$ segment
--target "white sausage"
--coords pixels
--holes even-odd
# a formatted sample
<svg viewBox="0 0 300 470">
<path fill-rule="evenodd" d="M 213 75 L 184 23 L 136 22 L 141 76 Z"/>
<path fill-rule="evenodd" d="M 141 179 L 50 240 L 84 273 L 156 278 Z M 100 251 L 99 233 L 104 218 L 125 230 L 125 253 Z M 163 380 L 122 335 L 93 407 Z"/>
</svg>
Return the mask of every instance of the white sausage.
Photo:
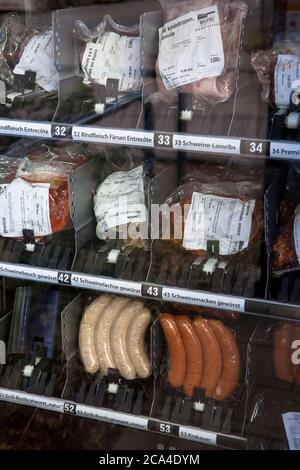
<svg viewBox="0 0 300 470">
<path fill-rule="evenodd" d="M 110 338 L 110 343 L 114 361 L 118 369 L 121 376 L 127 380 L 132 380 L 136 378 L 136 372 L 130 360 L 127 349 L 127 335 L 130 324 L 134 318 L 143 308 L 143 304 L 138 301 L 133 301 L 127 306 L 115 320 L 112 326 Z"/>
<path fill-rule="evenodd" d="M 145 308 L 134 317 L 129 326 L 127 337 L 127 348 L 130 360 L 134 368 L 137 375 L 142 378 L 148 378 L 151 374 L 151 365 L 148 357 L 145 351 L 145 334 L 150 324 L 151 320 L 151 314 L 150 310 Z"/>
<path fill-rule="evenodd" d="M 112 356 L 110 344 L 110 333 L 112 324 L 121 312 L 130 301 L 130 299 L 126 298 L 118 297 L 114 297 L 114 299 L 107 307 L 99 319 L 96 325 L 95 332 L 95 344 L 96 352 L 98 359 L 99 368 L 101 372 L 106 376 L 109 368 L 115 369 L 117 368 Z"/>
<path fill-rule="evenodd" d="M 95 348 L 94 337 L 96 324 L 99 318 L 104 310 L 113 299 L 113 296 L 107 295 L 102 295 L 96 299 L 86 308 L 81 322 L 79 334 L 79 344 L 80 352 L 82 360 L 84 367 L 87 372 L 92 374 L 96 373 L 99 367 L 99 363 Z"/>
</svg>

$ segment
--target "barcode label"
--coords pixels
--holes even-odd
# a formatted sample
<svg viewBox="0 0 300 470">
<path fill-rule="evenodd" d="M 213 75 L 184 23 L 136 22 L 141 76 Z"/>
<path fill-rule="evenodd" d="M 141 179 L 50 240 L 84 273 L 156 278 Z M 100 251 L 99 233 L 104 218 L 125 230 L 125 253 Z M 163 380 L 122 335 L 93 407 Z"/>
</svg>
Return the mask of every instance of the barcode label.
<svg viewBox="0 0 300 470">
<path fill-rule="evenodd" d="M 210 59 L 212 64 L 213 63 L 221 62 L 221 61 L 220 57 L 213 57 Z"/>
<path fill-rule="evenodd" d="M 300 413 L 298 412 L 291 412 L 283 414 L 283 419 L 285 430 L 287 437 L 289 445 L 290 450 L 300 450 Z"/>
</svg>

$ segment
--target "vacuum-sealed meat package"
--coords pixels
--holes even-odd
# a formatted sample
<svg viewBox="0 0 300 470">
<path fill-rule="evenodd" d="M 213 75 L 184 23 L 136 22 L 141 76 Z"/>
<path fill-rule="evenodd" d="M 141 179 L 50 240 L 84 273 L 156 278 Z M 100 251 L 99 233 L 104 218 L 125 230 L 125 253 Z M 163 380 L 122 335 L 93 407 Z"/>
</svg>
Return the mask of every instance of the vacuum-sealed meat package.
<svg viewBox="0 0 300 470">
<path fill-rule="evenodd" d="M 148 221 L 146 198 L 147 177 L 145 175 L 143 166 L 139 166 L 128 171 L 117 171 L 112 173 L 102 182 L 98 188 L 94 198 L 94 210 L 97 221 L 97 237 L 102 240 L 115 239 L 119 238 L 123 240 L 126 245 L 130 244 L 144 247 L 144 240 L 148 238 L 148 232 L 144 233 L 147 228 L 147 219 Z"/>
<path fill-rule="evenodd" d="M 167 343 L 169 355 L 167 380 L 172 388 L 183 388 L 185 395 L 192 397 L 195 389 L 200 388 L 204 390 L 206 396 L 218 401 L 224 401 L 233 395 L 239 383 L 241 374 L 241 358 L 240 351 L 235 334 L 220 320 L 207 319 L 201 316 L 197 316 L 192 320 L 188 315 L 178 315 L 174 316 L 168 313 L 162 313 L 159 318 L 162 329 Z"/>
<path fill-rule="evenodd" d="M 166 201 L 167 206 L 171 209 L 171 230 L 170 237 L 172 243 L 198 255 L 204 255 L 207 251 L 209 242 L 217 242 L 220 256 L 234 255 L 256 245 L 261 239 L 264 225 L 262 184 L 251 178 L 251 174 L 246 178 L 241 179 L 241 174 L 231 169 L 230 173 L 225 171 L 222 176 L 220 170 L 225 167 L 213 165 L 203 165 L 198 174 L 186 178 L 186 182 L 172 193 Z"/>
<path fill-rule="evenodd" d="M 297 81 L 299 88 L 300 74 L 300 43 L 286 41 L 282 41 L 274 45 L 273 49 L 258 51 L 252 54 L 251 62 L 256 72 L 262 87 L 262 99 L 271 105 L 280 108 L 288 108 L 290 104 L 291 94 L 293 90 L 297 87 Z"/>
<path fill-rule="evenodd" d="M 167 102 L 172 102 L 176 101 L 178 93 L 188 93 L 192 95 L 196 103 L 202 105 L 209 104 L 216 104 L 227 100 L 237 91 L 237 84 L 240 49 L 243 25 L 247 12 L 247 4 L 242 1 L 212 0 L 160 0 L 164 11 L 164 25 L 159 31 L 159 52 L 157 62 L 157 79 L 159 91 L 159 96 Z"/>
<path fill-rule="evenodd" d="M 111 79 L 118 82 L 118 92 L 123 93 L 134 90 L 139 90 L 142 84 L 140 62 L 140 33 L 138 25 L 130 27 L 123 26 L 115 23 L 109 15 L 106 15 L 103 20 L 94 30 L 90 30 L 83 22 L 77 20 L 76 25 L 77 36 L 79 39 L 78 56 L 80 68 L 84 75 L 83 83 L 87 85 L 93 84 L 107 86 L 107 82 Z"/>
<path fill-rule="evenodd" d="M 295 163 L 290 168 L 287 183 L 283 197 L 279 207 L 279 228 L 277 236 L 273 244 L 272 253 L 273 257 L 272 262 L 272 271 L 274 275 L 280 275 L 290 271 L 300 270 L 300 208 L 299 187 L 300 169 L 299 164 Z"/>
<path fill-rule="evenodd" d="M 9 87 L 13 89 L 14 83 L 14 74 L 21 75 L 25 75 L 25 72 L 34 72 L 36 75 L 36 86 L 41 88 L 48 92 L 57 91 L 59 79 L 54 60 L 53 30 L 49 29 L 45 31 L 41 31 L 36 29 L 32 30 L 25 26 L 17 15 L 11 13 L 5 17 L 0 29 L 1 34 L 0 39 L 0 79 L 4 81 Z"/>
<path fill-rule="evenodd" d="M 4 237 L 22 238 L 24 229 L 32 230 L 36 239 L 54 234 L 64 229 L 71 228 L 68 183 L 68 176 L 71 171 L 88 159 L 84 152 L 65 149 L 59 149 L 57 153 L 49 148 L 42 146 L 26 158 L 20 159 L 7 159 L 10 171 L 7 172 L 0 185 L 0 235 Z M 10 160 L 15 164 L 11 168 Z"/>
</svg>

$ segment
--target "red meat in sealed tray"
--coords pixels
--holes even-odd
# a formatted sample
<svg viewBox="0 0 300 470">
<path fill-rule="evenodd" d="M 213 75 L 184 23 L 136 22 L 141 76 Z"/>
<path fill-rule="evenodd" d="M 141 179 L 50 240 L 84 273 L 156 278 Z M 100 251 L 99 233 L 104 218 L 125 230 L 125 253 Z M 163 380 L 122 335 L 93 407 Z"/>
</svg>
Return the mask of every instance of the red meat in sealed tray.
<svg viewBox="0 0 300 470">
<path fill-rule="evenodd" d="M 50 185 L 49 192 L 49 200 L 50 218 L 52 233 L 54 234 L 63 230 L 71 228 L 68 180 L 69 173 L 77 167 L 85 163 L 88 158 L 88 154 L 82 151 L 80 147 L 74 146 L 51 149 L 46 146 L 40 146 L 32 150 L 17 170 L 16 176 L 20 177 L 24 180 L 32 184 L 43 183 Z"/>
<path fill-rule="evenodd" d="M 166 102 L 171 102 L 176 101 L 176 96 L 178 92 L 185 93 L 189 93 L 193 95 L 197 103 L 202 104 L 210 103 L 214 104 L 226 101 L 234 94 L 237 88 L 238 70 L 241 38 L 244 19 L 247 13 L 247 4 L 241 1 L 201 0 L 196 0 L 171 2 L 170 0 L 160 0 L 165 8 L 165 21 L 166 23 L 182 16 L 192 11 L 197 11 L 209 7 L 217 6 L 220 20 L 221 35 L 223 44 L 224 56 L 224 67 L 222 72 L 197 80 L 194 80 L 181 86 L 169 89 L 165 86 L 160 69 L 160 60 L 157 61 L 157 80 L 160 93 Z"/>
</svg>

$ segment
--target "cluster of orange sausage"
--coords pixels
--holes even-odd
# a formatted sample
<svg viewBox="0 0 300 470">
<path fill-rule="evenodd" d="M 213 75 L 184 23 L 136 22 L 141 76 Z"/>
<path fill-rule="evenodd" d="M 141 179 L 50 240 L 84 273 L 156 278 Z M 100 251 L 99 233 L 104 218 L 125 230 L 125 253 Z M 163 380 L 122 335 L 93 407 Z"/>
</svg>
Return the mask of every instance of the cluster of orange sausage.
<svg viewBox="0 0 300 470">
<path fill-rule="evenodd" d="M 193 321 L 187 316 L 173 316 L 164 312 L 160 317 L 160 321 L 168 347 L 169 352 L 168 383 L 175 388 L 182 387 L 187 396 L 192 397 L 194 388 L 202 388 L 207 396 L 219 401 L 224 400 L 231 396 L 239 381 L 241 366 L 240 354 L 236 339 L 231 330 L 218 320 L 208 320 L 199 316 Z"/>
</svg>

